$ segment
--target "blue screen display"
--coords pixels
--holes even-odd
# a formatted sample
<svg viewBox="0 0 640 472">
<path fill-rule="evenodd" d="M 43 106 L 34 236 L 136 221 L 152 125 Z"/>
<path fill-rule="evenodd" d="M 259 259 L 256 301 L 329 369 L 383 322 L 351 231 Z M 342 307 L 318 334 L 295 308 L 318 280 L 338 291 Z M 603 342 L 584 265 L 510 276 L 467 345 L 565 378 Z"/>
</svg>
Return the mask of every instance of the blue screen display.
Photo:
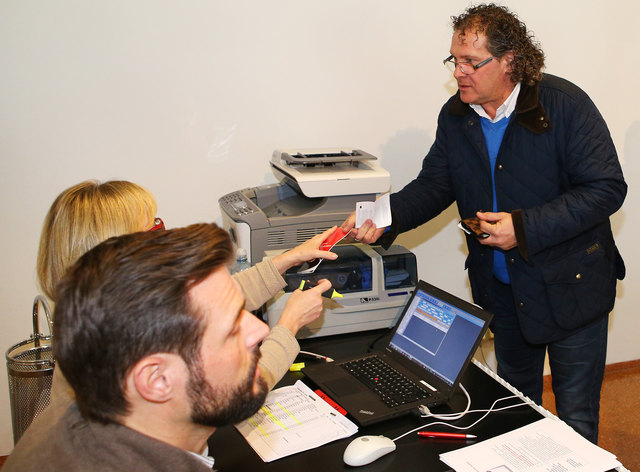
<svg viewBox="0 0 640 472">
<path fill-rule="evenodd" d="M 485 323 L 482 319 L 449 304 L 421 290 L 417 290 L 416 294 L 391 341 L 390 347 L 404 356 L 414 360 L 427 370 L 433 373 L 446 383 L 452 385 L 459 373 Z"/>
</svg>

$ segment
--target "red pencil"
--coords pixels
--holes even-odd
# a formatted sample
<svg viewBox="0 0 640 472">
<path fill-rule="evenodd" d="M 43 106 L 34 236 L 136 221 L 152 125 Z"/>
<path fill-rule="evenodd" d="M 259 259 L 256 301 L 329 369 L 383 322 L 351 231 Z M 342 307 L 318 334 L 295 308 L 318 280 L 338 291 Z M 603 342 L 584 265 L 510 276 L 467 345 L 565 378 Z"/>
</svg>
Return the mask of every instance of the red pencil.
<svg viewBox="0 0 640 472">
<path fill-rule="evenodd" d="M 417 436 L 424 437 L 446 438 L 465 439 L 473 439 L 477 437 L 477 436 L 469 434 L 463 433 L 442 432 L 424 431 L 419 431 Z"/>
</svg>

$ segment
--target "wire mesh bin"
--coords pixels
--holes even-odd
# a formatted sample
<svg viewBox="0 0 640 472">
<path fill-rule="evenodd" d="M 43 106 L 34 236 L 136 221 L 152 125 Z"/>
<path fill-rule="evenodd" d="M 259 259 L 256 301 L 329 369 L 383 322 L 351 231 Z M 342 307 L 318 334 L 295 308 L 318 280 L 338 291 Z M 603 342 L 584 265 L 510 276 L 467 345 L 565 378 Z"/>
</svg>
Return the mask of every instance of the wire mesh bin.
<svg viewBox="0 0 640 472">
<path fill-rule="evenodd" d="M 54 360 L 51 343 L 52 324 L 50 310 L 45 298 L 39 295 L 34 298 L 32 317 L 33 315 L 33 333 L 30 338 L 9 348 L 6 353 L 7 368 L 14 443 L 18 441 L 33 419 L 47 407 L 49 403 L 53 376 Z M 39 324 L 39 309 L 41 305 L 46 317 L 50 334 L 46 336 L 40 333 Z"/>
</svg>

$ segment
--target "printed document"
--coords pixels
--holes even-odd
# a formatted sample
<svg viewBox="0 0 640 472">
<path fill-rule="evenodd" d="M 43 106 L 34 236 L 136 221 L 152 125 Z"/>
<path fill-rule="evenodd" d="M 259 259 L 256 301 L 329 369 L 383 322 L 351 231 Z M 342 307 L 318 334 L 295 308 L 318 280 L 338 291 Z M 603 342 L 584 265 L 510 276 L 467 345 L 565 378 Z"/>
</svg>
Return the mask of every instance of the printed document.
<svg viewBox="0 0 640 472">
<path fill-rule="evenodd" d="M 263 407 L 252 417 L 235 426 L 264 462 L 269 462 L 293 454 L 317 447 L 330 442 L 353 435 L 359 430 L 356 425 L 334 409 L 301 381 L 297 381 L 294 385 L 280 388 L 270 392 Z"/>
<path fill-rule="evenodd" d="M 482 442 L 440 455 L 440 459 L 457 472 L 517 472 L 521 471 L 532 472 L 566 472 L 570 471 L 583 472 L 602 472 L 621 466 L 614 455 L 598 447 L 581 436 L 565 423 L 556 419 L 546 418 L 534 423 Z"/>
</svg>

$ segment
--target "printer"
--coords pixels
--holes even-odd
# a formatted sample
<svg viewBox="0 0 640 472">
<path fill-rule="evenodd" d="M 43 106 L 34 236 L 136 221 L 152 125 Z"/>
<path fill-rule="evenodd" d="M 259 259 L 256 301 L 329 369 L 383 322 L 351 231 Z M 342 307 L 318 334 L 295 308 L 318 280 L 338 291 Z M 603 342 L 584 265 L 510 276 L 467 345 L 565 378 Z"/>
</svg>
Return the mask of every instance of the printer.
<svg viewBox="0 0 640 472">
<path fill-rule="evenodd" d="M 266 320 L 271 327 L 276 325 L 287 301 L 293 291 L 298 288 L 303 280 L 314 284 L 323 279 L 330 280 L 332 288 L 342 296 L 323 301 L 324 309 L 319 318 L 299 330 L 297 334 L 298 338 L 313 337 L 384 328 L 394 326 L 417 283 L 417 268 L 415 255 L 402 246 L 394 245 L 387 250 L 379 246 L 371 246 L 360 244 L 335 245 L 332 250 L 340 256 L 335 260 L 325 260 L 310 274 L 299 273 L 296 267 L 289 269 L 284 276 L 287 284 L 284 290 L 267 303 Z"/>
<path fill-rule="evenodd" d="M 320 149 L 274 150 L 270 164 L 273 171 L 280 183 L 242 189 L 225 195 L 219 199 L 224 229 L 228 230 L 235 244 L 247 251 L 249 261 L 252 265 L 261 261 L 267 250 L 285 250 L 296 246 L 335 225 L 340 225 L 355 209 L 356 203 L 360 201 L 374 201 L 377 195 L 388 191 L 390 187 L 390 174 L 376 163 L 377 157 L 355 148 L 318 148 Z"/>
<path fill-rule="evenodd" d="M 273 152 L 270 165 L 279 183 L 242 189 L 223 196 L 219 200 L 224 228 L 228 230 L 235 244 L 247 251 L 249 262 L 254 265 L 266 256 L 272 256 L 296 246 L 335 225 L 339 225 L 355 210 L 357 202 L 375 200 L 378 194 L 386 192 L 390 189 L 390 174 L 376 163 L 376 157 L 359 149 L 351 148 L 279 149 Z M 394 324 L 418 281 L 415 255 L 401 246 L 393 246 L 386 250 L 381 247 L 358 244 L 340 244 L 331 249 L 340 256 L 334 261 L 324 260 L 312 274 L 300 274 L 295 266 L 285 274 L 286 288 L 265 305 L 260 313 L 271 327 L 276 324 L 291 292 L 299 287 L 301 280 L 316 281 L 323 278 L 330 280 L 342 297 L 325 301 L 323 313 L 320 318 L 300 330 L 296 336 L 300 338 L 328 335 L 390 327 Z"/>
</svg>

